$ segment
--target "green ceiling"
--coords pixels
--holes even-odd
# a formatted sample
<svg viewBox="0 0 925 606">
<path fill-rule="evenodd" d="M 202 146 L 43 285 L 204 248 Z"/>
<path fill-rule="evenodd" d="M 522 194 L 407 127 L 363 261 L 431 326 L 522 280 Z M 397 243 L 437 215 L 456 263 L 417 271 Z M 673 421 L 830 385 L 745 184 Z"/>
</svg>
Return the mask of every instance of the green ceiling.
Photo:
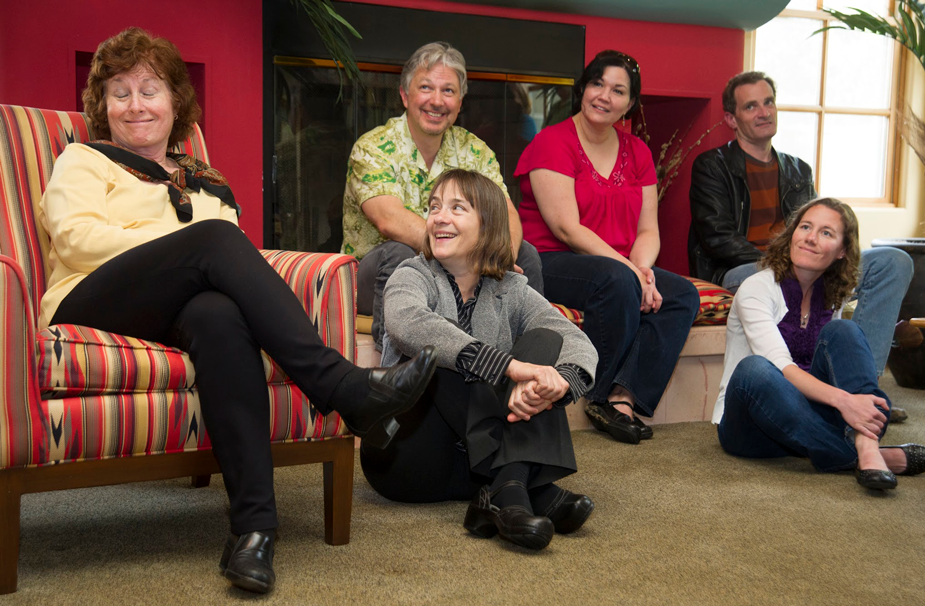
<svg viewBox="0 0 925 606">
<path fill-rule="evenodd" d="M 767 22 L 783 10 L 789 0 L 450 0 L 461 2 L 578 14 L 583 15 L 658 22 L 693 24 L 752 30 Z"/>
</svg>

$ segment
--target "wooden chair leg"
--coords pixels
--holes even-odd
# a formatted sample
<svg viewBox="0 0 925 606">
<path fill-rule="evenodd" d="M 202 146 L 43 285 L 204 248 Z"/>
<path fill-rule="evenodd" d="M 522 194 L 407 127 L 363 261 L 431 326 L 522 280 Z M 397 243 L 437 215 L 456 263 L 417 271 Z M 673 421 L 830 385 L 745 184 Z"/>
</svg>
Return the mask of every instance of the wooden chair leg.
<svg viewBox="0 0 925 606">
<path fill-rule="evenodd" d="M 21 495 L 20 470 L 8 470 L 0 471 L 0 595 L 16 592 L 17 586 L 17 580 L 20 533 L 20 517 Z"/>
<path fill-rule="evenodd" d="M 204 488 L 210 486 L 211 475 L 199 475 L 191 476 L 191 488 Z"/>
<path fill-rule="evenodd" d="M 349 543 L 353 490 L 354 458 L 355 454 L 354 439 L 341 439 L 336 441 L 337 445 L 333 461 L 323 462 L 325 525 L 325 542 L 331 545 L 343 545 Z"/>
</svg>

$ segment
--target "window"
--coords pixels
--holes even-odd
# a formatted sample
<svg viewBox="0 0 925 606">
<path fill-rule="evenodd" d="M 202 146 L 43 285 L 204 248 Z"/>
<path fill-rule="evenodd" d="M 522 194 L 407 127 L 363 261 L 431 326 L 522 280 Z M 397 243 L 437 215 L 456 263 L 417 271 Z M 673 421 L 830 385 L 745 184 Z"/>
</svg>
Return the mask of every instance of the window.
<svg viewBox="0 0 925 606">
<path fill-rule="evenodd" d="M 900 51 L 892 40 L 869 33 L 844 30 L 831 30 L 815 35 L 810 35 L 824 26 L 838 24 L 821 7 L 849 12 L 852 7 L 882 15 L 892 14 L 894 0 L 791 0 L 780 15 L 757 30 L 754 35 L 754 69 L 766 72 L 776 82 L 779 117 L 778 133 L 774 140 L 775 148 L 802 158 L 813 167 L 818 193 L 863 205 L 892 204 L 893 166 L 896 137 Z"/>
</svg>

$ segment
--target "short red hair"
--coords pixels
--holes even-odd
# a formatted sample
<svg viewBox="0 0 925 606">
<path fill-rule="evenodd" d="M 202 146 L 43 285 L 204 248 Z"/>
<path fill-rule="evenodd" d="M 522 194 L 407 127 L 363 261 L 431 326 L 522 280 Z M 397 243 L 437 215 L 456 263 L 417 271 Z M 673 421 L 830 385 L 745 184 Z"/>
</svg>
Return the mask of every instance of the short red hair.
<svg viewBox="0 0 925 606">
<path fill-rule="evenodd" d="M 173 99 L 173 108 L 177 116 L 168 140 L 168 147 L 186 139 L 192 134 L 194 125 L 201 117 L 201 111 L 185 65 L 176 46 L 166 39 L 153 36 L 141 28 L 133 27 L 125 30 L 101 43 L 93 56 L 86 89 L 82 93 L 85 111 L 98 138 L 111 139 L 111 133 L 108 121 L 105 91 L 106 84 L 112 77 L 129 72 L 140 66 L 148 67 L 168 85 Z"/>
</svg>

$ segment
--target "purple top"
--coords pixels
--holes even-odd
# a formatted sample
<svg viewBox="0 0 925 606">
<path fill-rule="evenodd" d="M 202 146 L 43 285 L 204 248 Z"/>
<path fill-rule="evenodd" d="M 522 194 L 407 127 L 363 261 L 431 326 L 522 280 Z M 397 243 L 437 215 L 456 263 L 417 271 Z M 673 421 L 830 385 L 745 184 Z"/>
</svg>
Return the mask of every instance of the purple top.
<svg viewBox="0 0 925 606">
<path fill-rule="evenodd" d="M 809 371 L 812 361 L 816 343 L 822 328 L 832 319 L 833 310 L 824 308 L 824 285 L 822 279 L 817 279 L 812 288 L 809 322 L 805 328 L 800 328 L 801 320 L 802 290 L 798 281 L 793 278 L 785 278 L 780 284 L 788 311 L 777 327 L 789 349 L 793 362 L 804 371 Z"/>
</svg>

